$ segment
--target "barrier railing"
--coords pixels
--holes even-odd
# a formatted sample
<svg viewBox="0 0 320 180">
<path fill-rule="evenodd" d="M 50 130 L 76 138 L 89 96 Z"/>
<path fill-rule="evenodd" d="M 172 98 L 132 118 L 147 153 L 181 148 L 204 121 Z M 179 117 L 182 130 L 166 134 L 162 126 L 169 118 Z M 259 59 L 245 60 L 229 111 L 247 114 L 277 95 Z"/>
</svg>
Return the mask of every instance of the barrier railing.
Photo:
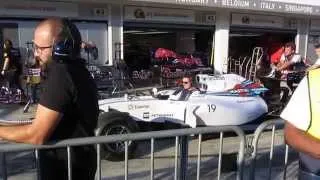
<svg viewBox="0 0 320 180">
<path fill-rule="evenodd" d="M 185 180 L 187 175 L 188 155 L 188 136 L 198 135 L 197 168 L 197 180 L 200 179 L 201 155 L 201 150 L 202 134 L 220 133 L 220 143 L 217 180 L 221 178 L 222 157 L 224 133 L 229 132 L 235 132 L 240 139 L 237 162 L 237 180 L 243 180 L 243 172 L 245 149 L 246 139 L 243 131 L 239 127 L 233 126 L 223 126 L 221 127 L 214 127 L 194 128 L 173 130 L 139 133 L 119 135 L 104 136 L 83 138 L 64 140 L 58 142 L 52 145 L 45 145 L 37 146 L 25 144 L 4 144 L 0 146 L 0 151 L 2 154 L 3 179 L 7 180 L 7 170 L 5 164 L 5 153 L 12 152 L 34 150 L 36 155 L 37 173 L 37 178 L 40 179 L 39 168 L 39 150 L 62 148 L 66 148 L 68 160 L 68 179 L 72 180 L 72 172 L 71 161 L 72 155 L 71 148 L 77 146 L 96 145 L 97 153 L 97 170 L 96 175 L 97 179 L 101 179 L 101 163 L 100 144 L 120 142 L 125 142 L 125 160 L 124 175 L 126 180 L 128 179 L 128 141 L 134 141 L 149 140 L 151 145 L 150 156 L 150 180 L 154 179 L 154 163 L 155 159 L 154 154 L 154 144 L 157 139 L 170 138 L 175 138 L 175 161 L 174 180 L 178 179 Z M 180 164 L 178 162 L 180 157 Z"/>
<path fill-rule="evenodd" d="M 272 131 L 271 140 L 271 144 L 269 156 L 269 162 L 268 166 L 267 179 L 270 180 L 271 178 L 272 170 L 271 172 L 273 158 L 274 154 L 274 147 L 275 133 L 276 129 L 279 129 L 284 127 L 284 120 L 278 119 L 280 120 L 275 120 L 267 121 L 261 124 L 255 131 L 253 140 L 251 145 L 253 149 L 252 148 L 253 151 L 251 155 L 250 167 L 250 180 L 254 180 L 255 178 L 256 159 L 257 157 L 259 146 L 258 148 L 260 138 L 262 133 L 266 130 L 270 130 L 270 126 Z M 283 170 L 284 175 L 284 179 L 286 179 L 286 174 L 288 159 L 289 149 L 288 145 L 285 145 L 285 153 L 284 172 Z"/>
</svg>

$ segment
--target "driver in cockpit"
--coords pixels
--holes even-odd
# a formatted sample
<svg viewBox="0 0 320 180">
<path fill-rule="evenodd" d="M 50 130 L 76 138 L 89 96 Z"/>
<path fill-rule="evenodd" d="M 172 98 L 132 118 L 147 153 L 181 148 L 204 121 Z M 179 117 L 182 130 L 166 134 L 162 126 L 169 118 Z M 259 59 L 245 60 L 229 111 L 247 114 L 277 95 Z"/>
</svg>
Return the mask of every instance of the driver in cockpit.
<svg viewBox="0 0 320 180">
<path fill-rule="evenodd" d="M 192 77 L 188 76 L 186 76 L 182 78 L 182 87 L 178 89 L 171 95 L 169 99 L 172 100 L 184 101 L 188 99 L 191 95 L 196 95 L 200 93 L 200 92 L 197 88 L 193 87 L 192 81 Z"/>
</svg>

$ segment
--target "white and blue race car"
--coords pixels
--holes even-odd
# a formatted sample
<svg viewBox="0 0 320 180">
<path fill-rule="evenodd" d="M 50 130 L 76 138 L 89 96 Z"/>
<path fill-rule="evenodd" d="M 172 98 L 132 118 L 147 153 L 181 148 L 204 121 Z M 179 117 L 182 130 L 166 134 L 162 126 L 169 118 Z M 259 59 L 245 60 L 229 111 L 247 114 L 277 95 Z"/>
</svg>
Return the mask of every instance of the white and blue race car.
<svg viewBox="0 0 320 180">
<path fill-rule="evenodd" d="M 157 92 L 155 89 L 152 96 L 130 96 L 126 95 L 120 98 L 115 98 L 100 100 L 99 105 L 101 112 L 99 120 L 99 127 L 96 134 L 100 135 L 123 134 L 139 131 L 140 128 L 139 123 L 164 123 L 168 122 L 178 124 L 189 127 L 208 126 L 242 125 L 250 123 L 258 119 L 267 114 L 268 108 L 264 100 L 258 94 L 267 90 L 264 87 L 244 88 L 254 83 L 244 80 L 241 76 L 233 75 L 214 76 L 206 75 L 197 75 L 197 82 L 200 87 L 200 91 L 189 96 L 182 100 L 174 100 L 173 95 L 176 90 L 172 89 Z M 119 146 L 111 145 L 107 148 L 106 153 L 113 156 L 122 154 L 124 149 Z M 234 88 L 238 83 L 238 89 Z"/>
</svg>

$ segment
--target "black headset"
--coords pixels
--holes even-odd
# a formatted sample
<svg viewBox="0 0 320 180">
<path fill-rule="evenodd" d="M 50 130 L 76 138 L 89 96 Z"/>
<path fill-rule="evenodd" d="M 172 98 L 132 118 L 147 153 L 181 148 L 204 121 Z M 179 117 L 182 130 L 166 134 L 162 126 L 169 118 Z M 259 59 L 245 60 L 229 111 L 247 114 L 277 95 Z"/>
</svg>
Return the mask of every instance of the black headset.
<svg viewBox="0 0 320 180">
<path fill-rule="evenodd" d="M 64 63 L 75 59 L 79 56 L 80 52 L 80 48 L 81 36 L 79 31 L 77 28 L 70 20 L 66 19 L 62 19 L 62 29 L 58 36 L 59 37 L 58 41 L 54 42 L 52 49 L 52 59 L 60 63 Z"/>
</svg>

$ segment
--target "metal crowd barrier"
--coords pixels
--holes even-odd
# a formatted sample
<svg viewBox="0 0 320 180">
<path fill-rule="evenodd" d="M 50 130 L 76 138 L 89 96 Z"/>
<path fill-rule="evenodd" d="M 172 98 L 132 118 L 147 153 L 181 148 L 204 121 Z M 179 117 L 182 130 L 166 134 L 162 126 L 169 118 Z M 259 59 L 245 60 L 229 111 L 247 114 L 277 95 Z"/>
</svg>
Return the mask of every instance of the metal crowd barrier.
<svg viewBox="0 0 320 180">
<path fill-rule="evenodd" d="M 271 172 L 273 158 L 274 152 L 274 147 L 275 133 L 276 129 L 282 129 L 284 126 L 284 120 L 278 119 L 280 120 L 273 120 L 267 121 L 261 124 L 255 131 L 253 140 L 251 145 L 253 149 L 253 151 L 251 155 L 250 167 L 250 180 L 254 180 L 255 178 L 256 159 L 258 152 L 259 146 L 258 148 L 260 138 L 262 133 L 266 130 L 270 130 L 270 126 L 272 130 L 272 135 L 271 140 L 269 158 L 267 175 L 267 179 L 270 180 L 272 171 Z M 284 179 L 286 179 L 286 175 L 288 159 L 289 149 L 288 145 L 285 145 L 285 153 L 284 172 L 283 170 L 284 175 Z"/>
<path fill-rule="evenodd" d="M 185 180 L 187 175 L 188 157 L 188 136 L 198 135 L 197 174 L 197 180 L 200 179 L 201 155 L 201 149 L 202 135 L 212 133 L 220 133 L 220 143 L 217 180 L 221 178 L 223 143 L 224 133 L 229 132 L 233 132 L 237 134 L 240 139 L 237 163 L 237 169 L 236 180 L 243 180 L 243 172 L 245 149 L 246 139 L 243 131 L 239 127 L 233 126 L 224 126 L 220 127 L 213 127 L 195 128 L 172 130 L 141 133 L 93 137 L 63 140 L 51 145 L 45 145 L 37 146 L 25 144 L 6 144 L 0 145 L 0 152 L 2 155 L 3 175 L 3 179 L 7 180 L 7 170 L 5 164 L 5 153 L 10 152 L 17 152 L 33 150 L 35 151 L 37 172 L 37 178 L 40 179 L 39 168 L 39 155 L 38 157 L 39 150 L 62 148 L 66 148 L 68 157 L 68 179 L 71 180 L 72 176 L 71 158 L 72 158 L 71 148 L 77 146 L 92 145 L 96 145 L 97 153 L 97 167 L 96 178 L 101 180 L 101 163 L 100 144 L 119 142 L 125 142 L 125 163 L 124 172 L 125 180 L 129 179 L 128 178 L 128 142 L 131 141 L 150 140 L 151 145 L 150 158 L 150 180 L 154 179 L 154 163 L 155 159 L 154 154 L 154 144 L 157 139 L 175 137 L 175 162 L 174 179 Z"/>
</svg>

